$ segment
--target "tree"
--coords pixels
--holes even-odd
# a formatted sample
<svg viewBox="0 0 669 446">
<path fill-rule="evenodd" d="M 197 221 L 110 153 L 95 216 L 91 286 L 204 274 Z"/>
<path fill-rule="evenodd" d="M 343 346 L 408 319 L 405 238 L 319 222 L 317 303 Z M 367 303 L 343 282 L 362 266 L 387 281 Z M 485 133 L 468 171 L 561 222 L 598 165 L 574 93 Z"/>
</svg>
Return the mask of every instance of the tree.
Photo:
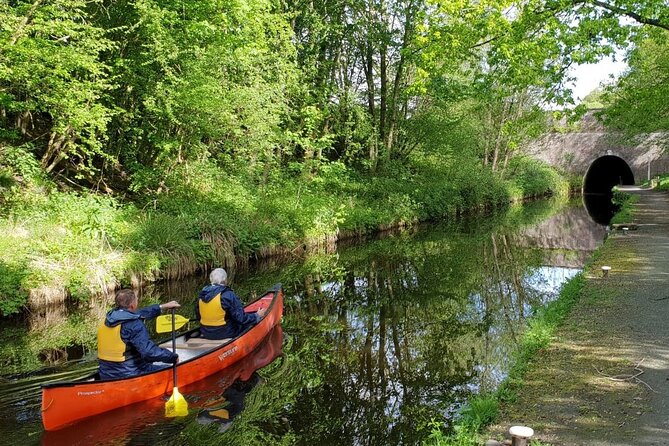
<svg viewBox="0 0 669 446">
<path fill-rule="evenodd" d="M 283 144 L 280 124 L 287 114 L 288 89 L 297 82 L 288 23 L 275 9 L 272 1 L 258 0 L 241 3 L 223 3 L 212 0 L 174 1 L 137 0 L 115 2 L 97 12 L 96 18 L 103 28 L 110 30 L 110 36 L 116 43 L 115 50 L 104 56 L 113 69 L 118 86 L 110 94 L 112 103 L 118 111 L 110 125 L 109 152 L 119 157 L 125 170 L 133 176 L 134 189 L 158 189 L 163 170 L 190 159 L 214 157 L 229 169 L 266 178 L 268 170 L 281 155 Z"/>
<path fill-rule="evenodd" d="M 342 149 L 337 156 L 351 153 L 350 144 L 364 143 L 369 147 L 366 156 L 369 165 L 374 166 L 380 160 L 403 156 L 402 123 L 410 113 L 414 97 L 409 92 L 419 51 L 417 37 L 427 9 L 427 3 L 422 0 L 363 0 L 349 1 L 334 0 L 322 2 L 296 2 L 284 7 L 295 17 L 292 22 L 298 46 L 298 60 L 308 79 L 308 83 L 314 86 L 310 103 L 327 112 L 321 123 L 321 131 L 330 131 L 335 127 L 346 132 L 345 136 L 338 135 L 334 138 Z M 361 129 L 371 124 L 373 132 L 357 132 L 355 127 L 341 125 L 347 122 L 358 123 Z M 364 107 L 366 114 L 364 119 L 358 112 L 360 106 Z"/>
<path fill-rule="evenodd" d="M 669 131 L 669 105 L 666 100 L 669 95 L 669 36 L 665 31 L 652 33 L 646 37 L 631 52 L 628 59 L 629 69 L 615 84 L 605 89 L 604 98 L 612 104 L 605 108 L 602 115 L 606 124 L 622 131 L 629 136 L 659 131 Z"/>
<path fill-rule="evenodd" d="M 0 8 L 0 124 L 3 131 L 0 135 L 0 142 L 32 146 L 46 172 L 71 171 L 73 176 L 91 176 L 96 157 L 108 157 L 102 148 L 106 134 L 106 126 L 112 115 L 112 109 L 101 101 L 111 87 L 108 66 L 99 59 L 100 54 L 112 49 L 112 42 L 106 38 L 104 30 L 92 23 L 87 13 L 88 9 L 100 3 L 96 0 L 59 0 L 47 2 L 35 0 L 31 3 L 19 0 L 11 3 L 3 2 Z"/>
</svg>

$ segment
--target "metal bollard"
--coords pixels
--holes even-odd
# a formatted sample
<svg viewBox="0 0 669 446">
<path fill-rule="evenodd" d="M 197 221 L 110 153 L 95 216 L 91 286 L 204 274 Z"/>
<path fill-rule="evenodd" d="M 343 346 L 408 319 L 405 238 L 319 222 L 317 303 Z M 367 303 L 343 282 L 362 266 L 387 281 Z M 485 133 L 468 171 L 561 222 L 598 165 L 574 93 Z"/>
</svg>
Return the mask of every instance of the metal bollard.
<svg viewBox="0 0 669 446">
<path fill-rule="evenodd" d="M 603 266 L 601 267 L 602 273 L 602 277 L 607 277 L 611 268 L 610 266 Z"/>
<path fill-rule="evenodd" d="M 522 426 L 513 426 L 509 429 L 509 433 L 512 438 L 512 446 L 528 446 L 528 441 L 534 434 L 533 429 L 528 427 Z"/>
</svg>

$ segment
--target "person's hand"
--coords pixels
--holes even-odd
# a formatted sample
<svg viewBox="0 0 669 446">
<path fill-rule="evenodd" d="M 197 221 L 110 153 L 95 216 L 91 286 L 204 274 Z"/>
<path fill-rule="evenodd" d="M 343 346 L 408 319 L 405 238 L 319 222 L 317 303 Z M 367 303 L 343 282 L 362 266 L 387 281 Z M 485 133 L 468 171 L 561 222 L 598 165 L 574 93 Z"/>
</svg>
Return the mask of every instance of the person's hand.
<svg viewBox="0 0 669 446">
<path fill-rule="evenodd" d="M 257 311 L 258 316 L 261 318 L 265 316 L 267 310 L 266 308 L 262 308 Z"/>
<path fill-rule="evenodd" d="M 161 310 L 167 310 L 180 307 L 180 304 L 176 301 L 173 300 L 173 301 L 168 302 L 160 305 Z"/>
</svg>

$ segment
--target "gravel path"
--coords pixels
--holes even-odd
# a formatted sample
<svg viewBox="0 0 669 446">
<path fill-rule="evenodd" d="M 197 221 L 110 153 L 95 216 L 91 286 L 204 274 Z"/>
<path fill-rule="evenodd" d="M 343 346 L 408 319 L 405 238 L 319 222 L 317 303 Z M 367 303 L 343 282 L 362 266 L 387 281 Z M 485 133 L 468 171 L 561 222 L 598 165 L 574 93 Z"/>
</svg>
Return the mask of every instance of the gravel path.
<svg viewBox="0 0 669 446">
<path fill-rule="evenodd" d="M 628 343 L 634 358 L 644 358 L 641 368 L 645 373 L 639 377 L 654 391 L 647 393 L 649 410 L 634 420 L 630 427 L 637 431 L 637 445 L 669 445 L 669 196 L 664 193 L 630 188 L 632 192 L 639 195 L 639 200 L 636 204 L 634 222 L 639 224 L 639 231 L 631 231 L 627 237 L 615 237 L 612 244 L 627 247 L 639 258 L 639 268 L 621 273 L 621 279 L 633 285 L 628 295 L 620 297 L 628 302 L 621 302 L 619 319 L 629 326 Z"/>
<path fill-rule="evenodd" d="M 635 206 L 634 221 L 638 229 L 626 232 L 613 231 L 586 273 L 586 283 L 580 300 L 557 335 L 552 345 L 535 359 L 514 404 L 504 408 L 500 423 L 490 429 L 490 435 L 501 439 L 510 425 L 523 424 L 535 428 L 535 439 L 554 445 L 669 445 L 669 194 L 627 186 L 626 191 L 640 196 Z M 603 278 L 600 267 L 607 264 L 612 268 L 608 277 Z"/>
</svg>

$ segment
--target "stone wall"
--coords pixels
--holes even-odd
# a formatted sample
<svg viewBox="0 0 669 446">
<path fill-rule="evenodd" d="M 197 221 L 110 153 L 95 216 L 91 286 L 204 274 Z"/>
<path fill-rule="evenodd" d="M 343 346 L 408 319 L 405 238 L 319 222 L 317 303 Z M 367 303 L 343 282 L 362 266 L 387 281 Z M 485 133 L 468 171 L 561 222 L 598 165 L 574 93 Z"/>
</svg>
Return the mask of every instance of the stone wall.
<svg viewBox="0 0 669 446">
<path fill-rule="evenodd" d="M 592 162 L 599 157 L 606 155 L 615 155 L 625 160 L 632 170 L 637 184 L 648 179 L 650 166 L 650 177 L 669 171 L 669 135 L 661 133 L 655 133 L 647 135 L 635 141 L 626 141 L 618 135 L 606 130 L 596 119 L 593 110 L 583 117 L 576 131 L 562 132 L 552 132 L 529 144 L 524 151 L 529 155 L 544 161 L 566 172 L 577 175 L 584 175 Z"/>
</svg>

